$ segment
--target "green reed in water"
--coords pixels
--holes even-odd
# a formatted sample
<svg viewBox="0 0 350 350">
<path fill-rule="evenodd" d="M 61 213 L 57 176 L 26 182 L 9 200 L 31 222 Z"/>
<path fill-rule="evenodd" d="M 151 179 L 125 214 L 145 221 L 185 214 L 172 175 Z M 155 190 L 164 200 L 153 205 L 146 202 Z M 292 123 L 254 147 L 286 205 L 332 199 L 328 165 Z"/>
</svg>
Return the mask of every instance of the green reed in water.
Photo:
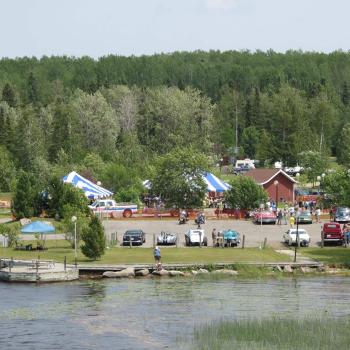
<svg viewBox="0 0 350 350">
<path fill-rule="evenodd" d="M 273 318 L 275 319 L 259 320 L 227 321 L 219 321 L 195 328 L 192 348 L 198 350 L 229 350 L 233 349 L 242 350 L 305 350 L 318 349 L 316 350 L 348 349 L 350 345 L 350 318 L 344 320 L 327 318 L 317 319 L 306 318 L 301 320 L 293 319 L 287 319 Z"/>
</svg>

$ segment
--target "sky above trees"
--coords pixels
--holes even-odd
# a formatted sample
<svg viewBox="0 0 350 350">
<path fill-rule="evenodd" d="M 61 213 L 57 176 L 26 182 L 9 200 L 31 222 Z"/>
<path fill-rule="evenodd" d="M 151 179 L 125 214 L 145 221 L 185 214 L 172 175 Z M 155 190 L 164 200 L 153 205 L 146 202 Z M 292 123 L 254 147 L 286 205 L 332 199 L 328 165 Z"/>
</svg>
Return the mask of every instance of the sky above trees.
<svg viewBox="0 0 350 350">
<path fill-rule="evenodd" d="M 266 50 L 270 49 L 283 52 L 290 49 L 296 50 L 329 52 L 341 49 L 345 51 L 349 50 L 350 24 L 347 18 L 350 8 L 350 2 L 346 0 L 186 0 L 50 0 L 13 0 L 1 2 L 0 9 L 2 16 L 0 23 L 1 42 L 0 57 L 11 57 L 55 55 L 91 56 L 95 58 L 110 54 L 127 55 L 138 55 L 165 52 L 203 50 Z"/>
</svg>

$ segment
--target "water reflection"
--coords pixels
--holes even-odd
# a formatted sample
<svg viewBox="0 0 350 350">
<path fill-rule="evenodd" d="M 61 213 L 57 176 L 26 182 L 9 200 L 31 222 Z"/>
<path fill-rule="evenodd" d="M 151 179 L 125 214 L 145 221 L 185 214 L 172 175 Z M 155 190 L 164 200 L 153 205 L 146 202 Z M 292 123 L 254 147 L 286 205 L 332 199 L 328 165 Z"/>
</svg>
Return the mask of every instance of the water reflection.
<svg viewBox="0 0 350 350">
<path fill-rule="evenodd" d="M 0 327 L 0 349 L 17 349 L 21 347 L 28 349 L 99 349 L 103 348 L 126 349 L 160 349 L 181 347 L 178 342 L 184 343 L 191 337 L 194 326 L 205 322 L 222 319 L 243 319 L 254 318 L 303 316 L 320 317 L 344 317 L 350 314 L 348 303 L 350 296 L 350 279 L 344 277 L 270 280 L 242 280 L 230 279 L 216 280 L 176 279 L 148 279 L 85 281 L 40 286 L 0 284 L 0 323 L 7 327 Z M 69 339 L 68 343 L 62 339 Z"/>
</svg>

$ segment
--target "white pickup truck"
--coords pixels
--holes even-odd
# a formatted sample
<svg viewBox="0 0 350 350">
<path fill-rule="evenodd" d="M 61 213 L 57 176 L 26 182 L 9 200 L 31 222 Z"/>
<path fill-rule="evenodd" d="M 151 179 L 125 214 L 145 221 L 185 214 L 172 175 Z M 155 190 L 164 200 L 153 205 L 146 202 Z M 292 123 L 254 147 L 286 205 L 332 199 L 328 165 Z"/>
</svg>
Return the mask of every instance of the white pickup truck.
<svg viewBox="0 0 350 350">
<path fill-rule="evenodd" d="M 137 213 L 138 209 L 137 204 L 125 203 L 117 203 L 113 200 L 109 199 L 104 199 L 106 200 L 99 199 L 101 200 L 96 200 L 93 204 L 89 205 L 89 208 L 96 214 L 107 215 L 113 217 L 117 217 L 122 215 L 124 217 L 128 218 L 132 216 L 133 214 Z"/>
</svg>

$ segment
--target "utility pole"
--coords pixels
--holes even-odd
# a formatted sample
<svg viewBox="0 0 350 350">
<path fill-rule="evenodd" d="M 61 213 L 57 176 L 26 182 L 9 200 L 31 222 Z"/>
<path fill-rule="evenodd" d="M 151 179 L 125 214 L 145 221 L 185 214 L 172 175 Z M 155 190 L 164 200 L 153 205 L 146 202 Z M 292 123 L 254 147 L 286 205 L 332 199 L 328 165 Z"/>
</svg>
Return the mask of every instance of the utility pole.
<svg viewBox="0 0 350 350">
<path fill-rule="evenodd" d="M 237 156 L 238 150 L 238 116 L 237 105 L 236 103 L 235 114 L 235 152 Z"/>
</svg>

